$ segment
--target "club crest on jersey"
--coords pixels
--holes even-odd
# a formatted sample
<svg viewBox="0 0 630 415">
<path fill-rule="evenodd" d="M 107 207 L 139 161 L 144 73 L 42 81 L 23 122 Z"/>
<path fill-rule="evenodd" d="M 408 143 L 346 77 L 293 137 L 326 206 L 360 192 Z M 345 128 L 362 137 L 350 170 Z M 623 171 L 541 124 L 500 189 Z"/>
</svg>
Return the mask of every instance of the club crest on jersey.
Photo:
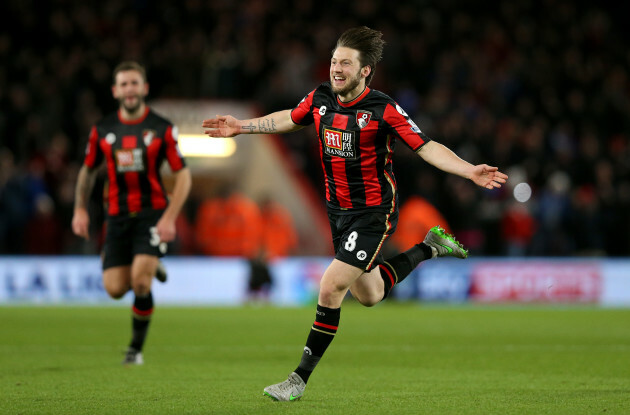
<svg viewBox="0 0 630 415">
<path fill-rule="evenodd" d="M 323 148 L 325 154 L 332 156 L 353 160 L 358 157 L 355 139 L 355 133 L 351 131 L 336 129 L 325 125 L 322 130 L 322 140 L 324 145 Z"/>
<path fill-rule="evenodd" d="M 156 131 L 148 129 L 144 130 L 143 130 L 142 134 L 144 143 L 145 143 L 145 146 L 149 146 L 153 140 L 156 134 Z"/>
<path fill-rule="evenodd" d="M 368 111 L 357 111 L 356 122 L 360 129 L 362 129 L 368 125 L 370 121 L 372 113 Z"/>
</svg>

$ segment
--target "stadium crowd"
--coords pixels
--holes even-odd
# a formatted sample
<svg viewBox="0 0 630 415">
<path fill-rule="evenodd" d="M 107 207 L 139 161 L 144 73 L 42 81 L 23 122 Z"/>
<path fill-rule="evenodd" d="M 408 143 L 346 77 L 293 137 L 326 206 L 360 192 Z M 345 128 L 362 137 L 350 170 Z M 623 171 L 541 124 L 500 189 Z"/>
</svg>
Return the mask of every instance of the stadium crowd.
<svg viewBox="0 0 630 415">
<path fill-rule="evenodd" d="M 66 0 L 41 1 L 5 0 L 0 6 L 0 211 L 0 254 L 95 253 L 95 246 L 82 244 L 70 231 L 75 183 L 90 125 L 117 106 L 109 93 L 112 69 L 120 60 L 134 59 L 146 64 L 151 90 L 149 98 L 236 99 L 256 102 L 264 113 L 295 106 L 305 94 L 328 77 L 330 53 L 337 35 L 350 26 L 365 25 L 383 31 L 388 45 L 371 86 L 393 96 L 429 136 L 446 145 L 471 162 L 487 161 L 510 175 L 510 184 L 500 191 L 483 192 L 466 181 L 442 174 L 399 145 L 394 164 L 403 206 L 412 195 L 430 203 L 443 215 L 449 227 L 474 255 L 628 255 L 630 248 L 630 101 L 628 30 L 623 21 L 630 6 L 619 4 L 615 10 L 600 3 L 565 0 L 493 2 L 407 1 L 387 5 L 382 1 L 336 2 L 324 10 L 320 2 L 271 0 L 218 1 L 187 0 L 177 4 L 162 0 L 111 1 L 95 3 Z M 317 143 L 311 128 L 281 138 L 295 161 L 319 189 L 322 184 Z M 530 184 L 533 196 L 526 202 L 517 202 L 512 195 L 512 187 L 521 181 Z M 194 225 L 196 218 L 193 210 L 188 219 Z"/>
</svg>

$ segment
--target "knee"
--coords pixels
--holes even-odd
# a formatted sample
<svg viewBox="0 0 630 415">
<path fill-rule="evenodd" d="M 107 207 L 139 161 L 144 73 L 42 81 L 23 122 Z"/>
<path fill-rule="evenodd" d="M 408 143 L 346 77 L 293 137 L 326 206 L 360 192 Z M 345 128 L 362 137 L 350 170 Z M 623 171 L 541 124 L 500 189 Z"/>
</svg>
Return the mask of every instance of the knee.
<svg viewBox="0 0 630 415">
<path fill-rule="evenodd" d="M 382 300 L 382 296 L 376 295 L 372 293 L 369 293 L 371 294 L 358 296 L 357 301 L 362 305 L 368 307 L 372 307 L 377 304 Z"/>
<path fill-rule="evenodd" d="M 325 306 L 328 304 L 335 304 L 339 302 L 339 296 L 343 297 L 347 291 L 347 287 L 336 284 L 330 282 L 326 283 L 322 281 L 320 284 L 320 288 L 319 297 L 320 304 Z"/>
<path fill-rule="evenodd" d="M 150 278 L 149 279 L 145 278 L 136 278 L 138 279 L 134 279 L 132 283 L 132 287 L 131 287 L 136 295 L 145 295 L 149 293 L 151 289 Z"/>
<path fill-rule="evenodd" d="M 131 279 L 131 288 L 136 295 L 147 295 L 151 290 L 151 280 L 153 279 L 153 275 L 146 273 L 141 273 L 143 274 L 133 275 Z"/>
<path fill-rule="evenodd" d="M 120 299 L 126 294 L 130 287 L 125 284 L 118 282 L 105 282 L 104 287 L 109 296 L 114 299 Z"/>
</svg>

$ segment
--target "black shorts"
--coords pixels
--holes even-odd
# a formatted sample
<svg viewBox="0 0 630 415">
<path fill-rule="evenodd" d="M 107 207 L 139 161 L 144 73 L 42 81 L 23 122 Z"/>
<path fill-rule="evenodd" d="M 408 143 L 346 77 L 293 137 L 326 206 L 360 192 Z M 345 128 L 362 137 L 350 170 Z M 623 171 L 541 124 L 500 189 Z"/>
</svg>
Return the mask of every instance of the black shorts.
<svg viewBox="0 0 630 415">
<path fill-rule="evenodd" d="M 381 250 L 385 241 L 396 229 L 398 218 L 398 210 L 391 214 L 382 212 L 364 212 L 349 214 L 336 214 L 329 211 L 328 215 L 330 223 L 336 259 L 350 265 L 369 271 L 383 262 Z"/>
<path fill-rule="evenodd" d="M 143 254 L 152 255 L 158 257 L 163 257 L 167 250 L 167 242 L 160 242 L 156 229 L 156 225 L 164 210 L 147 210 L 132 215 L 116 216 L 108 216 L 106 224 L 106 233 L 104 247 L 104 254 L 102 266 L 103 270 L 117 266 L 131 265 L 133 259 L 136 254 Z"/>
</svg>

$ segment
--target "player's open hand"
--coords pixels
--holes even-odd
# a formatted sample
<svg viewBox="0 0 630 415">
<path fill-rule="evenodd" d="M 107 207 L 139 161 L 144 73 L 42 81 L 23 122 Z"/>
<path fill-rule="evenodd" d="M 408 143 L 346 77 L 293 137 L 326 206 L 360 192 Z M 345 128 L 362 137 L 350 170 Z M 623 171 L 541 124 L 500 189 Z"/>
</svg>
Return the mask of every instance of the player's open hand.
<svg viewBox="0 0 630 415">
<path fill-rule="evenodd" d="M 497 167 L 487 166 L 489 165 L 484 164 L 474 166 L 470 179 L 479 186 L 487 188 L 487 189 L 500 188 L 502 184 L 506 183 L 508 176 L 500 171 L 499 172 Z"/>
<path fill-rule="evenodd" d="M 237 119 L 230 115 L 217 115 L 216 118 L 203 120 L 202 126 L 206 130 L 203 132 L 211 137 L 233 137 L 237 135 L 241 132 L 238 123 Z"/>
</svg>

